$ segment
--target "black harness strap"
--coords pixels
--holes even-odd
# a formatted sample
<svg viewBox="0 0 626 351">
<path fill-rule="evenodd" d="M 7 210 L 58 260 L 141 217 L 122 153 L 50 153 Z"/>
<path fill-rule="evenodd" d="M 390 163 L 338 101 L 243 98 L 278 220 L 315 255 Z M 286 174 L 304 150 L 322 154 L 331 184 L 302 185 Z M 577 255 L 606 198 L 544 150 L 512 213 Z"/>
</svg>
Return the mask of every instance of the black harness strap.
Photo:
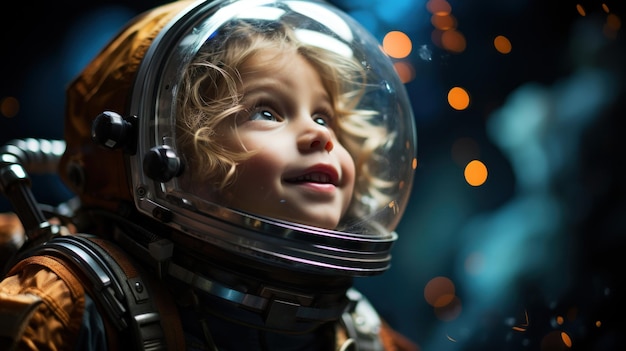
<svg viewBox="0 0 626 351">
<path fill-rule="evenodd" d="M 82 234 L 76 234 L 67 236 L 58 236 L 28 251 L 26 256 L 41 255 L 47 255 L 56 257 L 72 263 L 72 267 L 83 273 L 88 280 L 85 284 L 85 288 L 96 302 L 116 330 L 106 332 L 109 334 L 123 335 L 128 334 L 130 340 L 121 339 L 119 345 L 122 349 L 155 351 L 167 349 L 166 334 L 161 324 L 161 317 L 153 299 L 152 289 L 149 284 L 140 274 L 128 257 L 111 242 Z"/>
</svg>

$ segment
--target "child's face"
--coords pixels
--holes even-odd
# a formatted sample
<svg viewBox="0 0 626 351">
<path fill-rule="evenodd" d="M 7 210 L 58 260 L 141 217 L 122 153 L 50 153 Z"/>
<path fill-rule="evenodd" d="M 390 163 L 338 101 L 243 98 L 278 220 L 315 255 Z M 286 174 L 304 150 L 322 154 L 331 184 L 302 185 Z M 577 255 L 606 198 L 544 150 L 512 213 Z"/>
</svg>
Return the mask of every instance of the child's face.
<svg viewBox="0 0 626 351">
<path fill-rule="evenodd" d="M 243 85 L 243 102 L 248 110 L 237 115 L 237 129 L 228 131 L 232 134 L 230 147 L 253 151 L 253 156 L 238 165 L 234 183 L 222 192 L 227 203 L 231 207 L 266 216 L 331 229 L 336 228 L 352 197 L 355 179 L 355 165 L 349 153 L 339 142 L 335 133 L 337 126 L 331 101 L 315 69 L 304 57 L 295 53 L 283 54 L 262 50 L 246 61 L 241 70 Z"/>
</svg>

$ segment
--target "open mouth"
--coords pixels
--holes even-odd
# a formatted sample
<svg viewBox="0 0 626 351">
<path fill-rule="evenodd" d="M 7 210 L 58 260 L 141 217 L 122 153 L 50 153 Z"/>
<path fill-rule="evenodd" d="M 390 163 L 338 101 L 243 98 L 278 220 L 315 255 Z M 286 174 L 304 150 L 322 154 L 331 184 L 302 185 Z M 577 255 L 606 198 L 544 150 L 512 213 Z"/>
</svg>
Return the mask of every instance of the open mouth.
<svg viewBox="0 0 626 351">
<path fill-rule="evenodd" d="M 329 184 L 333 184 L 331 176 L 325 173 L 319 172 L 313 172 L 305 174 L 292 178 L 287 179 L 284 181 L 291 183 L 312 183 Z"/>
</svg>

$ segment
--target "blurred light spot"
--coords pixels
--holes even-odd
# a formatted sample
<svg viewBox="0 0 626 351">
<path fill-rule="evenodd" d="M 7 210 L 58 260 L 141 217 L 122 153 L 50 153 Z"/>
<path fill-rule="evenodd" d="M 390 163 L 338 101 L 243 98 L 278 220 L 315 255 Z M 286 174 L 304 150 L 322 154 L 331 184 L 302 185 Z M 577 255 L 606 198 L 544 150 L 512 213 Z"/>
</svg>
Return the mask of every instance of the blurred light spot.
<svg viewBox="0 0 626 351">
<path fill-rule="evenodd" d="M 597 327 L 601 327 L 602 323 L 602 322 L 598 320 L 598 321 L 595 322 L 595 326 Z"/>
<path fill-rule="evenodd" d="M 3 98 L 0 102 L 0 112 L 4 117 L 11 118 L 17 115 L 19 111 L 20 107 L 19 102 L 15 97 L 9 97 L 11 96 Z"/>
<path fill-rule="evenodd" d="M 465 261 L 464 267 L 466 272 L 471 275 L 478 275 L 482 270 L 484 266 L 484 255 L 478 252 L 476 252 L 469 255 Z"/>
<path fill-rule="evenodd" d="M 561 316 L 557 316 L 556 318 L 556 322 L 558 325 L 562 325 L 564 321 L 564 318 Z"/>
<path fill-rule="evenodd" d="M 443 47 L 442 44 L 442 39 L 441 39 L 444 32 L 444 31 L 438 29 L 434 29 L 432 33 L 431 34 L 431 41 L 437 46 L 441 48 Z"/>
<path fill-rule="evenodd" d="M 417 168 L 418 162 L 417 158 L 414 158 L 412 162 L 412 169 L 415 170 Z"/>
<path fill-rule="evenodd" d="M 449 3 L 445 0 L 430 0 L 426 3 L 426 7 L 429 12 L 436 15 L 446 15 L 451 13 L 451 7 Z"/>
<path fill-rule="evenodd" d="M 452 342 L 457 342 L 457 340 L 451 336 L 450 335 L 446 335 L 447 339 Z"/>
<path fill-rule="evenodd" d="M 470 99 L 469 95 L 466 90 L 460 87 L 454 87 L 449 90 L 447 98 L 449 105 L 453 108 L 457 110 L 462 110 L 466 109 L 469 105 Z"/>
<path fill-rule="evenodd" d="M 435 302 L 433 306 L 436 308 L 442 308 L 449 305 L 455 298 L 455 294 L 441 294 Z"/>
<path fill-rule="evenodd" d="M 420 58 L 421 59 L 425 61 L 431 61 L 432 59 L 432 52 L 428 47 L 427 45 L 423 44 L 418 49 L 418 55 Z"/>
<path fill-rule="evenodd" d="M 407 83 L 414 79 L 415 73 L 413 67 L 409 62 L 403 61 L 399 61 L 401 62 L 395 62 L 394 64 L 394 68 L 400 79 L 402 83 Z"/>
<path fill-rule="evenodd" d="M 431 22 L 434 27 L 441 30 L 448 30 L 456 28 L 456 20 L 452 15 L 448 14 L 441 15 L 437 14 L 431 16 Z"/>
<path fill-rule="evenodd" d="M 567 350 L 571 345 L 571 341 L 568 335 L 561 331 L 556 330 L 549 333 L 542 338 L 540 348 L 541 351 L 554 351 Z"/>
<path fill-rule="evenodd" d="M 451 280 L 447 278 L 442 276 L 438 276 L 430 280 L 426 285 L 424 289 L 424 296 L 427 303 L 434 307 L 438 307 L 444 306 L 450 303 L 453 299 L 455 295 L 455 288 L 454 284 Z"/>
<path fill-rule="evenodd" d="M 528 328 L 529 324 L 528 314 L 526 310 L 524 312 L 524 322 L 518 325 L 513 326 L 512 328 L 514 331 L 525 332 L 527 331 L 527 326 Z"/>
<path fill-rule="evenodd" d="M 572 342 L 568 334 L 564 332 L 562 332 L 561 335 L 562 340 L 566 347 L 571 348 L 572 344 Z"/>
<path fill-rule="evenodd" d="M 578 13 L 582 16 L 586 16 L 586 13 L 582 5 L 581 4 L 577 4 L 576 7 Z"/>
<path fill-rule="evenodd" d="M 465 165 L 470 161 L 479 158 L 479 148 L 478 144 L 474 139 L 467 137 L 463 137 L 456 140 L 453 144 L 451 150 L 451 155 L 454 162 L 461 167 Z"/>
<path fill-rule="evenodd" d="M 617 15 L 613 14 L 609 14 L 607 17 L 607 23 L 606 21 L 607 26 L 616 31 L 620 29 L 621 27 L 621 20 Z"/>
<path fill-rule="evenodd" d="M 451 321 L 457 318 L 460 314 L 462 310 L 462 306 L 460 300 L 455 296 L 451 302 L 444 306 L 440 307 L 435 307 L 434 311 L 435 315 L 439 320 L 446 321 Z"/>
<path fill-rule="evenodd" d="M 603 31 L 606 36 L 612 39 L 616 38 L 617 33 L 618 31 L 621 27 L 621 20 L 617 15 L 613 14 L 609 14 L 607 17 L 606 23 L 605 23 Z"/>
<path fill-rule="evenodd" d="M 507 37 L 500 35 L 494 39 L 494 45 L 497 51 L 503 54 L 507 54 L 511 52 L 512 47 L 511 43 Z"/>
<path fill-rule="evenodd" d="M 603 3 L 602 5 L 602 9 L 607 13 L 609 13 L 610 12 L 608 7 L 606 3 Z"/>
<path fill-rule="evenodd" d="M 402 180 L 401 180 L 398 185 L 398 189 L 400 189 L 400 190 L 404 188 L 405 184 L 406 183 Z"/>
<path fill-rule="evenodd" d="M 482 162 L 477 160 L 472 160 L 474 161 L 469 162 L 465 168 L 464 173 L 465 178 L 468 184 L 475 186 L 479 186 L 484 184 L 487 178 L 488 172 L 486 166 Z"/>
<path fill-rule="evenodd" d="M 462 33 L 456 30 L 452 29 L 453 30 L 448 30 L 442 33 L 441 38 L 441 43 L 442 47 L 448 51 L 455 53 L 460 53 L 464 51 L 466 47 L 466 42 L 465 38 Z"/>
<path fill-rule="evenodd" d="M 434 27 L 434 30 L 431 35 L 432 42 L 439 47 L 453 53 L 460 53 L 465 50 L 467 43 L 463 34 L 457 30 L 457 22 L 455 17 L 451 13 L 451 5 L 445 0 L 429 0 L 426 4 L 428 11 L 432 13 L 431 22 Z"/>
<path fill-rule="evenodd" d="M 400 59 L 407 57 L 410 53 L 412 49 L 412 45 L 411 40 L 405 33 L 398 31 L 391 31 L 386 34 L 382 42 L 384 51 L 391 57 Z"/>
</svg>

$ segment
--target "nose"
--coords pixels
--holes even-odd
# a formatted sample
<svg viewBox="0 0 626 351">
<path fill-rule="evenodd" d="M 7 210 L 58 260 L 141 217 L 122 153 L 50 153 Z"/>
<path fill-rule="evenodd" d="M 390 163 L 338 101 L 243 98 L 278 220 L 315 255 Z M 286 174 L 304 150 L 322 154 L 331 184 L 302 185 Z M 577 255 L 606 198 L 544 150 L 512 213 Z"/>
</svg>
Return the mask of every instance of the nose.
<svg viewBox="0 0 626 351">
<path fill-rule="evenodd" d="M 329 152 L 333 149 L 334 145 L 333 145 L 332 141 L 328 140 L 324 145 L 323 149 L 324 149 Z M 320 147 L 322 144 L 322 142 L 316 140 L 312 142 L 310 147 L 313 149 L 320 148 Z"/>
<path fill-rule="evenodd" d="M 328 152 L 334 149 L 334 145 L 329 127 L 323 126 L 310 119 L 308 120 L 304 129 L 300 134 L 297 142 L 299 149 L 306 152 L 324 150 Z"/>
</svg>

